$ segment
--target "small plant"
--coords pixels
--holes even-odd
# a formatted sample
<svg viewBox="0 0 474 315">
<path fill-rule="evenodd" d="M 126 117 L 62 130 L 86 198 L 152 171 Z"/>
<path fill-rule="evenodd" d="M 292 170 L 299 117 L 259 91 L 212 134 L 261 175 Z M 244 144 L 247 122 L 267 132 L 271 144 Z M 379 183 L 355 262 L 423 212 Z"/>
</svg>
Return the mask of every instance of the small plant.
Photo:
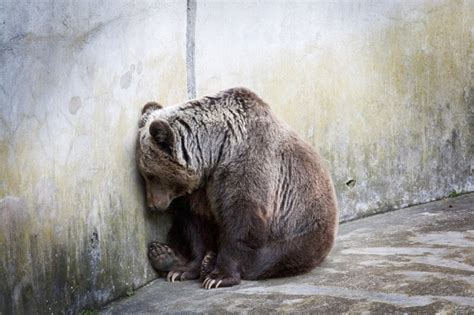
<svg viewBox="0 0 474 315">
<path fill-rule="evenodd" d="M 81 313 L 78 314 L 83 315 L 96 315 L 99 313 L 96 310 L 86 309 L 83 310 L 79 312 Z"/>
<path fill-rule="evenodd" d="M 448 196 L 448 198 L 453 198 L 457 197 L 461 195 L 461 192 L 456 192 L 454 189 Z"/>
<path fill-rule="evenodd" d="M 126 295 L 129 297 L 134 295 L 135 294 L 135 290 L 134 292 L 133 288 L 129 288 L 126 292 Z"/>
</svg>

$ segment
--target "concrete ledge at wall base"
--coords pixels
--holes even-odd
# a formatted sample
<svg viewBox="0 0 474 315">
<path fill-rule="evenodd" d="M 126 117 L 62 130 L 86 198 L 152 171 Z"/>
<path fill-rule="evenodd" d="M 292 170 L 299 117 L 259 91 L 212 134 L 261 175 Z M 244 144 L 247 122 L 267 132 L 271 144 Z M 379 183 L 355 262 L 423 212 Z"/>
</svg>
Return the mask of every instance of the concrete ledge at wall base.
<svg viewBox="0 0 474 315">
<path fill-rule="evenodd" d="M 472 194 L 474 192 L 470 191 L 459 191 L 453 190 L 444 196 L 440 198 L 434 198 L 428 201 L 411 203 L 407 204 L 402 204 L 401 206 L 395 205 L 386 205 L 380 208 L 373 208 L 357 216 L 348 218 L 340 218 L 339 223 L 342 224 L 354 221 L 373 216 L 378 215 L 384 214 L 390 212 L 421 206 L 435 202 L 447 200 L 468 194 Z"/>
</svg>

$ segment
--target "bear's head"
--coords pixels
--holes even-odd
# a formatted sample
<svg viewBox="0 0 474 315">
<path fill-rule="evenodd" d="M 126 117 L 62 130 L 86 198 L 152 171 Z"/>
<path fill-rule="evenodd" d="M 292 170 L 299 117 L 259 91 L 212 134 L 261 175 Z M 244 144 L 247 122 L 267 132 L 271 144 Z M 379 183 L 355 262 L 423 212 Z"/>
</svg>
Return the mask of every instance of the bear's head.
<svg viewBox="0 0 474 315">
<path fill-rule="evenodd" d="M 199 178 L 195 171 L 187 167 L 183 160 L 178 157 L 177 144 L 180 140 L 166 119 L 161 116 L 159 112 L 163 107 L 157 103 L 151 102 L 144 106 L 140 120 L 136 157 L 140 173 L 145 180 L 147 204 L 152 210 L 156 210 L 163 211 L 167 209 L 172 200 L 191 192 L 198 187 Z"/>
</svg>

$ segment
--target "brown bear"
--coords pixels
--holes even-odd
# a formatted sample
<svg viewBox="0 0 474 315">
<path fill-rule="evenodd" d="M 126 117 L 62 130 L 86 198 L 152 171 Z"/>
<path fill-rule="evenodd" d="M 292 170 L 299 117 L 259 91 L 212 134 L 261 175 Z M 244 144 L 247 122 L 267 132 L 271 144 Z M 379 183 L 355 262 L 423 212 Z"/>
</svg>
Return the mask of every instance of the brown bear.
<svg viewBox="0 0 474 315">
<path fill-rule="evenodd" d="M 307 272 L 322 262 L 333 246 L 338 224 L 337 204 L 331 177 L 318 154 L 272 112 L 269 106 L 250 90 L 243 88 L 232 88 L 213 95 L 164 108 L 153 102 L 144 105 L 139 125 L 137 152 L 138 167 L 145 181 L 148 207 L 161 211 L 166 210 L 173 213 L 173 223 L 168 235 L 167 245 L 157 242 L 150 243 L 148 257 L 156 270 L 167 274 L 168 281 L 195 279 L 201 278 L 203 288 L 208 289 L 236 285 L 243 279 L 249 280 L 288 276 Z"/>
</svg>

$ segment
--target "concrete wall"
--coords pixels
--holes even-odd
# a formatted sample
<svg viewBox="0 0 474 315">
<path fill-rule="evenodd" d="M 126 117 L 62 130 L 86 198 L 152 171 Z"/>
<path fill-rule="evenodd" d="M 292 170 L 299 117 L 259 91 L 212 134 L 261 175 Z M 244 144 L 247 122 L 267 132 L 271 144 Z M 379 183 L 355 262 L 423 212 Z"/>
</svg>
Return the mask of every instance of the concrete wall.
<svg viewBox="0 0 474 315">
<path fill-rule="evenodd" d="M 274 108 L 277 113 L 319 150 L 332 170 L 343 221 L 376 212 L 443 198 L 453 191 L 470 191 L 474 189 L 473 165 L 474 142 L 474 1 L 365 1 L 289 2 L 227 3 L 212 1 L 198 1 L 197 9 L 195 66 L 197 94 L 204 94 L 230 86 L 241 85 L 251 87 Z"/>
<path fill-rule="evenodd" d="M 163 218 L 148 217 L 143 206 L 143 196 L 135 166 L 134 151 L 139 113 L 145 101 L 156 99 L 168 104 L 186 99 L 186 2 L 161 2 L 151 1 L 78 1 L 71 3 L 63 1 L 2 1 L 0 5 L 1 42 L 0 51 L 0 269 L 0 313 L 56 312 L 60 310 L 76 311 L 84 307 L 93 307 L 120 295 L 154 278 L 155 274 L 147 264 L 146 245 L 151 239 L 164 237 L 166 225 Z"/>
<path fill-rule="evenodd" d="M 164 236 L 168 224 L 165 217 L 148 215 L 144 208 L 141 183 L 136 172 L 133 153 L 139 110 L 147 100 L 169 104 L 237 85 L 249 86 L 270 103 L 277 113 L 319 150 L 332 170 L 341 210 L 341 218 L 346 220 L 370 213 L 446 197 L 451 191 L 474 191 L 472 166 L 474 124 L 473 45 L 474 5 L 472 1 L 375 1 L 290 3 L 280 2 L 193 2 L 121 1 L 81 1 L 70 3 L 59 1 L 10 1 L 0 3 L 0 230 L 0 313 L 74 311 L 95 306 L 122 295 L 152 279 L 154 275 L 146 260 L 146 242 Z"/>
</svg>

